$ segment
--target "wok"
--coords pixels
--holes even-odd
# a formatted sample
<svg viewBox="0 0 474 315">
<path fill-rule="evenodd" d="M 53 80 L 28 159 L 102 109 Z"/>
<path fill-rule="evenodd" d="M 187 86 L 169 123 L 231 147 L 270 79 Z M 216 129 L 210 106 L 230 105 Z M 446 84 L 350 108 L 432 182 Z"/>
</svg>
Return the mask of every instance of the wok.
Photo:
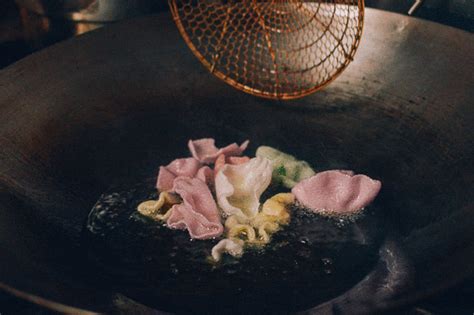
<svg viewBox="0 0 474 315">
<path fill-rule="evenodd" d="M 348 314 L 380 312 L 399 309 L 446 289 L 472 276 L 474 271 L 474 209 L 473 201 L 474 93 L 472 78 L 474 42 L 471 34 L 433 23 L 370 9 L 366 13 L 365 33 L 355 60 L 341 76 L 323 91 L 299 100 L 278 102 L 255 98 L 235 90 L 208 73 L 186 48 L 168 14 L 158 15 L 120 23 L 67 41 L 26 58 L 2 71 L 0 75 L 0 287 L 17 295 L 65 312 L 79 312 L 77 308 L 99 312 L 131 311 L 149 313 L 158 312 L 129 300 L 126 294 L 107 284 L 91 285 L 91 273 L 80 249 L 80 235 L 88 213 L 100 194 L 112 184 L 139 180 L 156 172 L 157 166 L 183 154 L 187 139 L 214 135 L 220 143 L 250 138 L 254 146 L 261 144 L 274 145 L 303 158 L 334 167 L 348 167 L 382 180 L 384 185 L 380 198 L 387 226 L 377 262 L 366 275 L 345 292 L 305 312 Z"/>
</svg>

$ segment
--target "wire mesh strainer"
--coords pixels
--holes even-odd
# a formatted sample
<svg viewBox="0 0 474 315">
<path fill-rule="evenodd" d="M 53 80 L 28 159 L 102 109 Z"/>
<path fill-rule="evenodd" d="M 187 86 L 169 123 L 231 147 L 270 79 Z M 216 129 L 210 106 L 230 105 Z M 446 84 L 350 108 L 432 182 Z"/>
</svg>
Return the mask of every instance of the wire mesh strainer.
<svg viewBox="0 0 474 315">
<path fill-rule="evenodd" d="M 255 0 L 169 0 L 171 11 L 178 28 L 185 41 L 198 58 L 213 74 L 233 86 L 250 94 L 273 99 L 289 99 L 302 97 L 318 90 L 333 80 L 352 60 L 359 43 L 362 31 L 364 12 L 364 0 L 321 0 L 317 1 L 287 0 L 260 1 Z"/>
</svg>

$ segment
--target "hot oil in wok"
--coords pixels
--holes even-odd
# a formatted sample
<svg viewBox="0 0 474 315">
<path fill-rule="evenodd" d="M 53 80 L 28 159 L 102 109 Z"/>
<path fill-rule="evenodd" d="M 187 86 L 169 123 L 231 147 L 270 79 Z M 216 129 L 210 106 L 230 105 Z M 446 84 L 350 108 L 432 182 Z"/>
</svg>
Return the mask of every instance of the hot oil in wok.
<svg viewBox="0 0 474 315">
<path fill-rule="evenodd" d="M 158 198 L 154 186 L 155 180 L 151 179 L 140 184 L 123 189 L 116 188 L 103 195 L 92 210 L 84 234 L 84 244 L 96 279 L 141 302 L 164 310 L 178 312 L 195 312 L 199 310 L 209 312 L 281 312 L 308 308 L 338 295 L 351 287 L 365 276 L 377 259 L 378 242 L 383 228 L 374 206 L 367 208 L 359 218 L 341 220 L 323 217 L 297 208 L 291 209 L 291 223 L 282 230 L 273 235 L 272 242 L 262 249 L 248 249 L 240 259 L 227 256 L 218 264 L 211 263 L 207 257 L 218 240 L 190 240 L 187 231 L 173 230 L 156 221 L 146 218 L 136 211 L 137 205 L 144 200 Z"/>
</svg>

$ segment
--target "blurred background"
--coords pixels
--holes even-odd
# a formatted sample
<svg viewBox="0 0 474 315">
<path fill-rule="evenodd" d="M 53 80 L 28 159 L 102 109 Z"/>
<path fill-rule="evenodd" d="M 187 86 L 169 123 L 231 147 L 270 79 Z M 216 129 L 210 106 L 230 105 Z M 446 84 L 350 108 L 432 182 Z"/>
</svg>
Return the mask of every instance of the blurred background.
<svg viewBox="0 0 474 315">
<path fill-rule="evenodd" d="M 0 0 L 0 70 L 20 59 L 34 52 L 64 40 L 111 24 L 121 20 L 168 11 L 167 0 Z M 426 19 L 470 32 L 474 32 L 474 0 L 423 0 L 421 4 L 413 14 L 414 17 Z M 474 294 L 473 278 L 465 283 L 454 288 L 449 292 L 431 299 L 406 311 L 404 314 L 473 314 L 471 298 Z M 51 312 L 0 291 L 0 314 L 52 314 Z M 400 13 L 406 15 L 416 0 L 366 0 L 366 6 Z"/>
<path fill-rule="evenodd" d="M 168 10 L 167 0 L 0 0 L 0 69 L 5 67 L 33 52 L 44 48 L 55 43 L 110 24 L 118 21 Z M 414 11 L 413 16 L 430 20 L 469 31 L 474 33 L 474 0 L 422 0 L 421 5 Z M 366 6 L 400 13 L 406 15 L 415 0 L 366 0 Z"/>
</svg>

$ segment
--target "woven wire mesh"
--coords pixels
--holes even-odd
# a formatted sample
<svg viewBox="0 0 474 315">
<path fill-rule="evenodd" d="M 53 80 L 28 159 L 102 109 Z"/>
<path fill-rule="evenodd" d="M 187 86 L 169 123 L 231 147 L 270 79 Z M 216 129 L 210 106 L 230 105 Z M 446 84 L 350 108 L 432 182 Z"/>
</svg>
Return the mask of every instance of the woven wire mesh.
<svg viewBox="0 0 474 315">
<path fill-rule="evenodd" d="M 291 0 L 269 0 L 265 1 L 249 0 L 169 0 L 171 12 L 181 34 L 188 45 L 201 62 L 215 75 L 235 87 L 251 94 L 263 97 L 277 99 L 288 99 L 302 97 L 318 90 L 333 80 L 352 60 L 359 43 L 362 31 L 364 12 L 364 0 L 325 0 L 313 1 Z"/>
</svg>

